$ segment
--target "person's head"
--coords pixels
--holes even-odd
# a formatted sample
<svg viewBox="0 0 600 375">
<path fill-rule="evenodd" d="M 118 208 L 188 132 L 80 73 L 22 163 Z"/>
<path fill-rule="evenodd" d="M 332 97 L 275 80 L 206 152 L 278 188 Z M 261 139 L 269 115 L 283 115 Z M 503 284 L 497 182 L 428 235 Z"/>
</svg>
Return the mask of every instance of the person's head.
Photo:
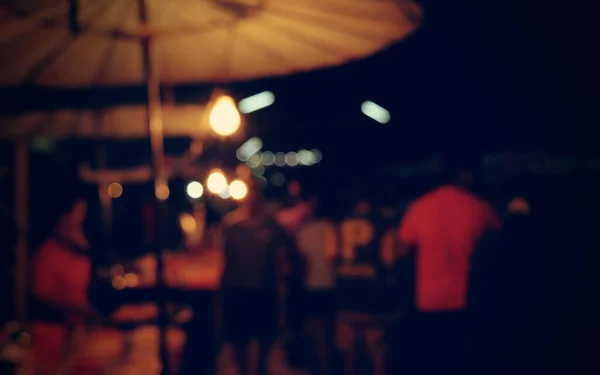
<svg viewBox="0 0 600 375">
<path fill-rule="evenodd" d="M 75 230 L 83 230 L 83 225 L 86 218 L 87 212 L 87 205 L 86 201 L 82 198 L 77 198 L 66 207 L 66 209 L 59 218 L 57 223 L 55 229 L 59 234 L 64 235 L 71 233 Z"/>
<path fill-rule="evenodd" d="M 367 215 L 371 213 L 372 208 L 370 202 L 366 199 L 359 199 L 355 204 L 353 210 L 354 215 L 359 215 L 357 216 L 363 215 Z"/>
<path fill-rule="evenodd" d="M 528 201 L 522 197 L 519 196 L 512 198 L 509 202 L 507 209 L 508 215 L 523 216 L 528 216 L 530 213 L 530 207 Z"/>
<path fill-rule="evenodd" d="M 461 153 L 459 154 L 453 154 L 447 156 L 443 164 L 443 171 L 445 182 L 454 184 L 469 189 L 473 188 L 480 176 L 481 161 L 478 154 Z"/>
<path fill-rule="evenodd" d="M 301 197 L 302 192 L 302 188 L 300 184 L 297 180 L 294 179 L 289 182 L 287 187 L 288 189 L 288 194 L 291 198 L 296 199 L 300 199 Z"/>
</svg>

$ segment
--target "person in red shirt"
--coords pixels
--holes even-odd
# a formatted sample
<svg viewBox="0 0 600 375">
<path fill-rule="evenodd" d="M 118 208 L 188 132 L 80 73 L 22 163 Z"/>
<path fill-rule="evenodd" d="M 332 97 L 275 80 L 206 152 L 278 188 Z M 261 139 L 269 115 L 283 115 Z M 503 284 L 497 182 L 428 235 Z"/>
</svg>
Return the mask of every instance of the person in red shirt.
<svg viewBox="0 0 600 375">
<path fill-rule="evenodd" d="M 59 220 L 52 235 L 43 242 L 35 254 L 32 263 L 32 292 L 35 303 L 33 326 L 33 357 L 36 374 L 47 374 L 60 371 L 61 367 L 71 362 L 68 353 L 73 332 L 83 325 L 86 318 L 93 314 L 93 309 L 89 301 L 87 292 L 90 281 L 91 262 L 87 254 L 89 243 L 83 231 L 83 225 L 86 215 L 86 203 L 82 200 L 76 200 Z M 87 366 L 76 365 L 76 374 L 87 373 Z"/>
<path fill-rule="evenodd" d="M 463 352 L 467 327 L 465 320 L 465 312 L 467 305 L 468 282 L 472 255 L 481 237 L 488 231 L 500 229 L 500 221 L 491 205 L 471 191 L 476 175 L 476 167 L 468 160 L 448 164 L 449 182 L 437 188 L 418 199 L 410 205 L 400 225 L 399 234 L 401 253 L 405 256 L 411 249 L 416 251 L 416 274 L 414 338 L 411 344 L 418 353 L 410 357 L 415 361 L 412 365 L 413 370 L 423 373 L 459 373 L 459 369 L 464 363 Z"/>
</svg>

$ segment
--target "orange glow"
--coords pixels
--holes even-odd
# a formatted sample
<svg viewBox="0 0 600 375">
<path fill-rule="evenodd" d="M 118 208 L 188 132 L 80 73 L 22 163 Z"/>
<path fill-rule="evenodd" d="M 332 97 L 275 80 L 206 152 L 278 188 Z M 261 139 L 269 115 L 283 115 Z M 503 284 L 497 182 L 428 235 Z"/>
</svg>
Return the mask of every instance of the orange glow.
<svg viewBox="0 0 600 375">
<path fill-rule="evenodd" d="M 129 288 L 133 288 L 137 286 L 138 284 L 138 277 L 137 275 L 132 273 L 129 273 L 124 276 L 125 286 Z"/>
<path fill-rule="evenodd" d="M 119 290 L 123 290 L 126 286 L 127 283 L 126 282 L 125 277 L 121 276 L 116 276 L 118 277 L 114 277 L 112 281 L 112 285 L 115 289 Z"/>
<path fill-rule="evenodd" d="M 123 191 L 123 188 L 121 184 L 117 183 L 111 183 L 108 187 L 108 193 L 110 197 L 114 198 L 118 198 L 122 195 Z"/>
<path fill-rule="evenodd" d="M 530 213 L 530 209 L 529 204 L 525 198 L 521 197 L 515 197 L 509 202 L 508 211 L 509 213 L 514 214 L 520 214 L 527 215 Z"/>
<path fill-rule="evenodd" d="M 170 194 L 170 192 L 169 188 L 166 184 L 162 184 L 157 187 L 155 192 L 156 196 L 159 200 L 163 200 L 163 201 L 169 198 Z"/>
</svg>

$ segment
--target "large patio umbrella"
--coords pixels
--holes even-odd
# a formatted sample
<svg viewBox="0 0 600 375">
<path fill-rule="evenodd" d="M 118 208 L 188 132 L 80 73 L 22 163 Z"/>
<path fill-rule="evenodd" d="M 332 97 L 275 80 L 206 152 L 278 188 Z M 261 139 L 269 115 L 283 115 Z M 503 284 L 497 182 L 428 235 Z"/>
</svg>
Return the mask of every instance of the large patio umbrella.
<svg viewBox="0 0 600 375">
<path fill-rule="evenodd" d="M 38 6 L 24 16 L 18 16 L 4 10 L 0 15 L 0 86 L 34 85 L 73 88 L 143 84 L 148 88 L 148 126 L 153 152 L 156 197 L 160 198 L 166 186 L 163 155 L 163 118 L 160 100 L 160 84 L 211 82 L 227 82 L 289 74 L 343 64 L 351 60 L 364 58 L 404 38 L 417 28 L 421 18 L 421 7 L 408 0 L 81 0 L 38 0 Z M 25 173 L 17 173 L 21 180 L 20 188 L 24 189 Z M 19 148 L 19 157 L 24 158 L 24 150 Z M 161 267 L 157 267 L 159 284 Z"/>
<path fill-rule="evenodd" d="M 23 18 L 6 12 L 0 19 L 0 86 L 11 86 L 25 83 L 53 87 L 79 87 L 145 84 L 143 41 L 151 37 L 153 63 L 161 83 L 173 85 L 206 82 L 227 82 L 282 75 L 339 65 L 369 56 L 409 35 L 416 29 L 421 17 L 421 7 L 408 0 L 108 0 L 55 0 L 38 0 L 39 7 Z"/>
</svg>

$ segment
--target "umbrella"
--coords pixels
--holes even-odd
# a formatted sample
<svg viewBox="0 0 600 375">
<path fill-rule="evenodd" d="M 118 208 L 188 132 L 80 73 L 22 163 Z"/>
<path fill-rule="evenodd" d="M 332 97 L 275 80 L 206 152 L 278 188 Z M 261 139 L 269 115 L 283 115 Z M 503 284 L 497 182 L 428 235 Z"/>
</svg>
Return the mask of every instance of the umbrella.
<svg viewBox="0 0 600 375">
<path fill-rule="evenodd" d="M 153 60 L 162 84 L 176 84 L 228 82 L 283 75 L 340 65 L 352 60 L 365 58 L 402 39 L 414 31 L 420 22 L 422 12 L 418 5 L 408 0 L 142 0 L 135 1 L 109 0 L 72 0 L 71 5 L 65 0 L 39 0 L 36 9 L 23 17 L 6 11 L 0 17 L 0 86 L 13 86 L 25 83 L 53 87 L 79 87 L 145 84 L 143 48 L 139 41 L 148 37 L 153 39 Z"/>
</svg>

